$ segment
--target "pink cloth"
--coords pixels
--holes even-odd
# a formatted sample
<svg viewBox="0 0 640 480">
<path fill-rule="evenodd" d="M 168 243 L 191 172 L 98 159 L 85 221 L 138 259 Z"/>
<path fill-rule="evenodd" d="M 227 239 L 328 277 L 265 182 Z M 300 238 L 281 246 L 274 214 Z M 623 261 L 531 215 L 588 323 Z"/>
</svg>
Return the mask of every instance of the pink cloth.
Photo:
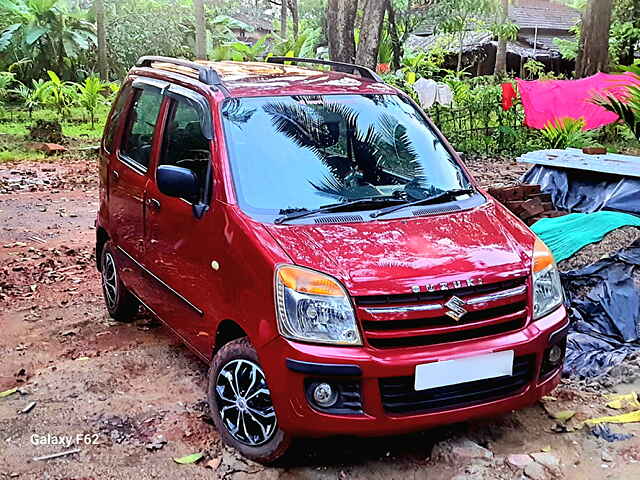
<svg viewBox="0 0 640 480">
<path fill-rule="evenodd" d="M 590 77 L 576 80 L 546 80 L 528 81 L 517 79 L 520 94 L 525 113 L 525 125 L 538 129 L 544 128 L 549 122 L 555 123 L 557 119 L 569 117 L 575 119 L 584 118 L 586 130 L 593 129 L 618 121 L 618 116 L 591 102 L 594 95 L 601 95 L 612 94 L 617 97 L 624 96 L 625 92 L 624 86 L 640 83 L 640 79 L 630 72 L 618 75 L 599 73 Z"/>
</svg>

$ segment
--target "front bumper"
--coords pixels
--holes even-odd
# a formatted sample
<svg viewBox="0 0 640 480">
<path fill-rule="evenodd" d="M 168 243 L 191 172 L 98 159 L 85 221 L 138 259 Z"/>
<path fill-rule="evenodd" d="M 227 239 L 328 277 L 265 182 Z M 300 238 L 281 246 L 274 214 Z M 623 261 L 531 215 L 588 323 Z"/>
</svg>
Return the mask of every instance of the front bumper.
<svg viewBox="0 0 640 480">
<path fill-rule="evenodd" d="M 369 436 L 399 434 L 462 421 L 475 417 L 490 416 L 531 405 L 552 390 L 560 382 L 560 369 L 541 377 L 543 357 L 551 335 L 562 330 L 568 323 L 565 307 L 561 308 L 517 332 L 467 341 L 423 347 L 381 350 L 364 347 L 337 347 L 302 344 L 279 338 L 262 347 L 258 353 L 266 375 L 280 427 L 290 435 L 310 437 L 337 435 L 354 435 Z M 501 398 L 481 400 L 469 405 L 428 412 L 390 413 L 383 404 L 379 380 L 394 377 L 412 377 L 417 364 L 467 357 L 505 350 L 513 350 L 516 358 L 527 357 L 532 359 L 531 378 L 520 390 Z M 305 384 L 314 379 L 331 380 L 332 376 L 322 368 L 314 370 L 314 364 L 333 365 L 337 381 L 345 375 L 360 385 L 362 413 L 345 415 L 324 413 L 312 408 L 305 393 Z"/>
</svg>

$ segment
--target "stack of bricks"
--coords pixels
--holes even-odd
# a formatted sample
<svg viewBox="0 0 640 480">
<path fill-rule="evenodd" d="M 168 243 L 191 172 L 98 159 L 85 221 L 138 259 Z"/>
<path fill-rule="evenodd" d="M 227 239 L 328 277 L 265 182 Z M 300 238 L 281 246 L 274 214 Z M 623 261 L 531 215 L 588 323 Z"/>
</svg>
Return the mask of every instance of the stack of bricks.
<svg viewBox="0 0 640 480">
<path fill-rule="evenodd" d="M 509 187 L 489 188 L 488 193 L 508 208 L 512 212 L 521 219 L 528 225 L 531 225 L 541 218 L 562 216 L 568 212 L 559 211 L 554 208 L 550 194 L 542 193 L 540 185 L 531 185 L 523 184 Z"/>
</svg>

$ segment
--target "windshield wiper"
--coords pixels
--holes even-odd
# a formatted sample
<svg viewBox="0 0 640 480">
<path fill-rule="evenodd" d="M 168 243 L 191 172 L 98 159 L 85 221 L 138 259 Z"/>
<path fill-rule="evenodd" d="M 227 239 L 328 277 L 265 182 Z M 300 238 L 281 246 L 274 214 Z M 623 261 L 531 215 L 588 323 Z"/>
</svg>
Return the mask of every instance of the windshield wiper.
<svg viewBox="0 0 640 480">
<path fill-rule="evenodd" d="M 467 194 L 471 194 L 475 193 L 475 190 L 471 188 L 463 188 L 450 190 L 425 198 L 411 202 L 406 202 L 400 205 L 385 208 L 372 213 L 370 216 L 373 218 L 377 218 L 384 215 L 389 214 L 401 209 L 412 206 L 427 204 L 454 198 L 460 195 Z"/>
<path fill-rule="evenodd" d="M 390 203 L 396 203 L 400 202 L 404 204 L 406 202 L 398 197 L 384 196 L 380 196 L 378 197 L 374 197 L 362 198 L 345 202 L 338 203 L 327 205 L 314 209 L 302 209 L 279 216 L 273 222 L 277 224 L 281 224 L 288 221 L 313 215 L 320 213 L 349 209 L 351 207 L 369 204 Z"/>
</svg>

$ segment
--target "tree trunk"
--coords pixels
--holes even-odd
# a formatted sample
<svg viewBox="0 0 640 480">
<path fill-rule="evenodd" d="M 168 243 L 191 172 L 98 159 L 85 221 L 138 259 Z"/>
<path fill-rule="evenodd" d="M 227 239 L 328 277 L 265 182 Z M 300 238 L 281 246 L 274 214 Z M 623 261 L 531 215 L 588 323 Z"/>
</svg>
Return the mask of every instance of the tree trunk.
<svg viewBox="0 0 640 480">
<path fill-rule="evenodd" d="M 204 5 L 204 0 L 193 0 L 196 27 L 195 38 L 195 55 L 197 59 L 207 59 L 207 40 L 206 23 Z"/>
<path fill-rule="evenodd" d="M 100 78 L 103 82 L 108 80 L 107 50 L 106 40 L 105 17 L 104 0 L 95 0 L 96 25 L 98 58 L 98 69 Z"/>
<path fill-rule="evenodd" d="M 294 38 L 297 39 L 299 34 L 299 17 L 298 0 L 288 0 L 288 4 L 292 19 L 293 25 L 293 30 Z"/>
<path fill-rule="evenodd" d="M 507 39 L 500 37 L 498 39 L 498 44 L 496 54 L 496 58 L 494 70 L 494 75 L 505 75 L 507 71 Z M 508 14 L 509 0 L 502 0 L 501 19 L 501 24 L 504 25 L 508 22 Z"/>
<path fill-rule="evenodd" d="M 281 0 L 280 23 L 280 35 L 282 38 L 286 38 L 287 32 L 287 0 Z"/>
<path fill-rule="evenodd" d="M 576 61 L 576 77 L 586 77 L 602 71 L 608 71 L 609 63 L 609 56 L 608 52 L 612 7 L 613 0 L 589 0 L 586 11 L 583 16 L 582 29 L 579 52 Z"/>
<path fill-rule="evenodd" d="M 340 62 L 353 63 L 355 58 L 354 26 L 356 14 L 356 4 L 351 0 L 328 0 L 326 13 L 327 23 L 327 37 L 329 48 L 329 55 L 331 60 Z"/>
<path fill-rule="evenodd" d="M 386 0 L 367 0 L 364 6 L 362 20 L 362 27 L 360 31 L 360 38 L 356 56 L 356 63 L 370 68 L 375 70 L 377 66 L 378 54 L 383 20 L 385 15 L 386 5 Z"/>
<path fill-rule="evenodd" d="M 459 43 L 458 47 L 459 47 L 457 63 L 457 71 L 460 72 L 462 67 L 463 50 L 464 46 L 464 42 L 465 30 L 463 30 L 458 33 L 459 38 L 458 39 Z"/>
<path fill-rule="evenodd" d="M 400 38 L 396 21 L 395 10 L 391 0 L 387 0 L 386 5 L 389 24 L 389 34 L 391 39 L 393 56 L 392 67 L 394 70 L 400 68 L 402 62 L 403 52 L 403 43 Z"/>
</svg>

